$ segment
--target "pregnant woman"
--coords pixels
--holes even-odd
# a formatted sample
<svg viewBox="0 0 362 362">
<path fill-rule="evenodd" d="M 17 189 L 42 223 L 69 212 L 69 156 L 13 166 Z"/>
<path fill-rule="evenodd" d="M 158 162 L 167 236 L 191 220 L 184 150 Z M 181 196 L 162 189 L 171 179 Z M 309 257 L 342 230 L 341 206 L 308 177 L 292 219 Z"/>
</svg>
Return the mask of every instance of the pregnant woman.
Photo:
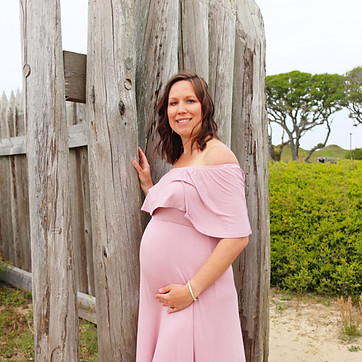
<svg viewBox="0 0 362 362">
<path fill-rule="evenodd" d="M 238 303 L 231 264 L 248 244 L 248 237 L 251 233 L 244 193 L 244 175 L 233 152 L 217 138 L 217 128 L 214 118 L 214 106 L 205 81 L 192 71 L 183 71 L 170 79 L 158 104 L 158 131 L 160 139 L 157 149 L 161 157 L 174 166 L 155 186 L 151 179 L 150 166 L 144 153 L 139 148 L 139 160 L 132 163 L 138 173 L 141 187 L 146 196 L 142 209 L 152 215 L 141 242 L 140 256 L 141 270 L 139 316 L 137 346 L 137 362 L 245 362 L 244 350 L 238 311 Z"/>
</svg>

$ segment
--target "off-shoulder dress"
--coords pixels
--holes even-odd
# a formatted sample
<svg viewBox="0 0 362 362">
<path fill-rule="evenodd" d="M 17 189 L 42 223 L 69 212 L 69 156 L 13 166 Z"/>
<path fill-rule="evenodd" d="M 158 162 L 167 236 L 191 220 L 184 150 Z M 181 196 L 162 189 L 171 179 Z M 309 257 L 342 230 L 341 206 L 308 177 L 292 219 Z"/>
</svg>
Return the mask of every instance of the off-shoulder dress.
<svg viewBox="0 0 362 362">
<path fill-rule="evenodd" d="M 139 316 L 137 344 L 137 362 L 241 362 L 245 360 L 238 310 L 238 302 L 231 267 L 214 283 L 200 294 L 197 301 L 179 312 L 168 314 L 168 309 L 156 300 L 155 296 L 160 288 L 170 284 L 184 284 L 194 276 L 213 251 L 220 239 L 249 236 L 251 232 L 245 200 L 243 172 L 237 164 L 224 164 L 208 166 L 194 166 L 171 169 L 159 182 L 150 189 L 141 210 L 152 214 L 152 219 L 148 224 L 141 241 L 140 254 L 141 271 Z"/>
</svg>

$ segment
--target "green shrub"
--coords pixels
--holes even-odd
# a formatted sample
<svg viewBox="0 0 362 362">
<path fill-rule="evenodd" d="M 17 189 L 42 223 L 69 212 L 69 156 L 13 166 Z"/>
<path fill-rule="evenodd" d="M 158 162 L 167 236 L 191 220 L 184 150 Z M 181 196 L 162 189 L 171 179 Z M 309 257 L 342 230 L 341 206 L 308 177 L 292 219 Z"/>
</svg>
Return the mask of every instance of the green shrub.
<svg viewBox="0 0 362 362">
<path fill-rule="evenodd" d="M 271 284 L 293 292 L 302 293 L 310 291 L 323 295 L 349 295 L 358 296 L 362 291 L 361 285 L 362 281 L 362 189 L 361 185 L 362 177 L 362 162 L 356 161 L 341 161 L 337 164 L 325 163 L 310 164 L 298 162 L 270 164 L 270 217 L 271 239 Z"/>
<path fill-rule="evenodd" d="M 350 151 L 346 154 L 345 158 L 347 159 L 358 160 L 362 160 L 362 148 L 357 148 L 355 149 Z"/>
</svg>

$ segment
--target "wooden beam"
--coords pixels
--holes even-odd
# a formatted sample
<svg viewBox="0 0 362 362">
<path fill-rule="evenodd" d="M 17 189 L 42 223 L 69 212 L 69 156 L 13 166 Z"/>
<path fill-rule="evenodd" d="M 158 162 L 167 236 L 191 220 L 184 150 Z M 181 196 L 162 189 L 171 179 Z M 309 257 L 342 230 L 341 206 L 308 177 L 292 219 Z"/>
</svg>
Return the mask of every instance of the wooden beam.
<svg viewBox="0 0 362 362">
<path fill-rule="evenodd" d="M 0 156 L 6 156 L 15 155 L 26 154 L 26 145 L 25 136 L 18 136 L 20 137 L 16 137 L 6 138 L 0 139 Z"/>
<path fill-rule="evenodd" d="M 0 273 L 0 280 L 5 282 L 19 289 L 21 289 L 27 291 L 32 291 L 32 274 L 29 272 L 13 266 L 6 266 L 6 270 L 4 272 Z"/>
<path fill-rule="evenodd" d="M 15 137 L 0 139 L 0 157 L 3 156 L 26 154 L 26 141 L 25 136 L 18 136 L 20 137 Z M 87 137 L 87 126 L 85 123 L 81 123 L 68 127 L 68 142 L 69 148 L 74 148 L 78 147 L 87 146 L 88 142 Z"/>
<path fill-rule="evenodd" d="M 86 123 L 82 123 L 71 126 L 68 126 L 68 144 L 69 148 L 74 148 L 78 147 L 87 146 L 88 142 L 87 135 L 87 127 L 88 127 Z"/>
<path fill-rule="evenodd" d="M 0 274 L 0 280 L 9 284 L 19 289 L 32 292 L 32 273 L 13 266 L 7 266 L 6 271 Z M 78 291 L 77 296 L 78 316 L 83 319 L 87 320 L 97 325 L 96 308 L 96 298 L 90 295 L 82 293 Z"/>
<path fill-rule="evenodd" d="M 67 101 L 71 101 L 79 103 L 86 103 L 86 69 L 87 55 L 68 51 L 63 51 L 64 68 L 65 88 L 65 98 Z"/>
</svg>

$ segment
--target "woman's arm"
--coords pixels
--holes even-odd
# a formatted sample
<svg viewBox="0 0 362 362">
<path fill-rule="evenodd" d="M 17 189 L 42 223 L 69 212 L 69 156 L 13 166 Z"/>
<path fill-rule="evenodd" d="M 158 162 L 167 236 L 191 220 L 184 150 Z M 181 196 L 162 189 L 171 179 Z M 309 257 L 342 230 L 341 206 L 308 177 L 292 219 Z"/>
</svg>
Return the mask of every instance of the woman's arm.
<svg viewBox="0 0 362 362">
<path fill-rule="evenodd" d="M 150 166 L 146 157 L 140 147 L 138 148 L 139 160 L 139 164 L 136 160 L 131 163 L 136 170 L 138 174 L 139 179 L 141 188 L 146 196 L 148 193 L 148 191 L 153 185 L 151 177 Z"/>
<path fill-rule="evenodd" d="M 208 259 L 190 281 L 191 287 L 196 298 L 207 288 L 223 275 L 224 273 L 236 258 L 248 244 L 248 237 L 243 237 L 241 238 L 229 238 L 221 239 L 216 247 Z M 187 284 L 183 285 L 177 284 L 171 284 L 160 289 L 156 297 L 163 305 L 173 307 L 168 311 L 171 313 L 179 311 L 189 306 L 194 301 Z"/>
</svg>

